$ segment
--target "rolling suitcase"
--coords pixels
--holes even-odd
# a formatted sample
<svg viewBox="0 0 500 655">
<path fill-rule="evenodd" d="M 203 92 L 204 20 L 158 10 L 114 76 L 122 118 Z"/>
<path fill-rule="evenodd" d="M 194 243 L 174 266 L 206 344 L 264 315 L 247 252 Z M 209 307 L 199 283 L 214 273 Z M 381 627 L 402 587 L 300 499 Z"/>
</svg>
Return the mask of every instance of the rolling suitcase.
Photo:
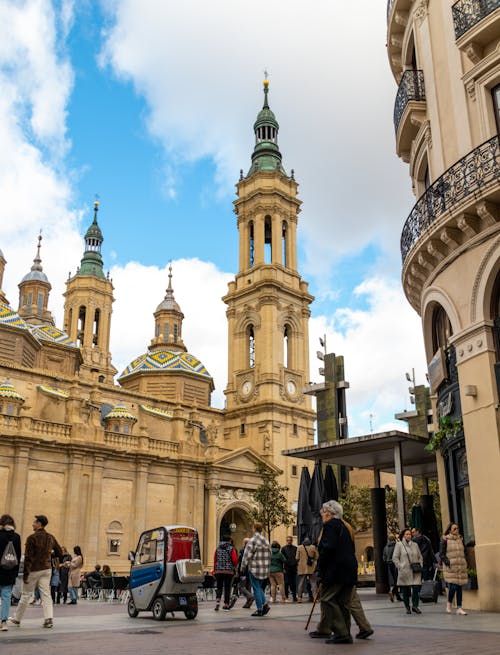
<svg viewBox="0 0 500 655">
<path fill-rule="evenodd" d="M 436 578 L 438 570 L 439 569 L 435 568 L 434 575 L 432 580 L 427 580 L 422 582 L 421 589 L 419 595 L 421 603 L 437 603 L 439 591 L 439 582 Z"/>
</svg>

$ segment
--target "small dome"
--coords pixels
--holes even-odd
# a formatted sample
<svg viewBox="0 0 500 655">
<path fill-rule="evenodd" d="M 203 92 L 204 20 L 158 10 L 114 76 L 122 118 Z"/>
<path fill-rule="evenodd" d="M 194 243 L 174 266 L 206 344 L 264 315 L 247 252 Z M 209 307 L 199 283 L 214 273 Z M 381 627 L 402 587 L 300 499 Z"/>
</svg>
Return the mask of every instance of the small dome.
<svg viewBox="0 0 500 655">
<path fill-rule="evenodd" d="M 5 398 L 23 403 L 25 399 L 15 389 L 8 378 L 3 384 L 0 384 L 0 398 Z"/>
<path fill-rule="evenodd" d="M 144 354 L 134 360 L 121 374 L 117 380 L 123 379 L 133 374 L 141 372 L 152 373 L 163 373 L 171 371 L 172 373 L 185 372 L 211 379 L 211 376 L 205 367 L 199 360 L 189 353 L 163 349 Z"/>
<path fill-rule="evenodd" d="M 25 275 L 21 280 L 21 284 L 28 281 L 40 281 L 49 284 L 49 281 L 45 273 L 41 270 L 30 270 L 30 272 Z"/>
<path fill-rule="evenodd" d="M 123 404 L 120 403 L 112 409 L 110 413 L 107 414 L 104 418 L 104 420 L 113 419 L 123 419 L 135 422 L 137 422 L 137 418 L 127 410 Z"/>
</svg>

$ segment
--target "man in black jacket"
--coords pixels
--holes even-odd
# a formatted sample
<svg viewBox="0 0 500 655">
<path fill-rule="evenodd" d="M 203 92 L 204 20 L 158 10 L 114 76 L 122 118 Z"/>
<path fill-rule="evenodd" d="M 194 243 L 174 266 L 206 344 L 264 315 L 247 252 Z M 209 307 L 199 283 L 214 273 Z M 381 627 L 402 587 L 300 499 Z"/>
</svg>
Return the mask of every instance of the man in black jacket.
<svg viewBox="0 0 500 655">
<path fill-rule="evenodd" d="M 422 580 L 432 580 L 434 569 L 434 555 L 432 545 L 430 539 L 426 536 L 422 534 L 418 528 L 414 527 L 411 531 L 412 537 L 412 541 L 416 542 L 421 552 L 423 560 Z"/>
<path fill-rule="evenodd" d="M 319 556 L 317 568 L 318 577 L 321 582 L 320 600 L 321 604 L 321 619 L 316 631 L 311 636 L 320 637 L 329 635 L 333 626 L 333 635 L 326 639 L 326 643 L 336 644 L 354 642 L 350 633 L 350 602 L 353 590 L 357 581 L 357 561 L 355 555 L 354 543 L 348 530 L 342 521 L 343 508 L 337 501 L 331 500 L 324 503 L 320 512 L 323 523 L 323 530 L 318 544 Z"/>
<path fill-rule="evenodd" d="M 296 588 L 297 574 L 297 562 L 296 558 L 297 548 L 293 543 L 293 537 L 289 535 L 286 539 L 286 545 L 281 550 L 286 560 L 284 567 L 284 578 L 285 596 L 288 601 L 289 597 L 289 594 L 292 593 L 293 602 L 297 602 Z"/>
</svg>

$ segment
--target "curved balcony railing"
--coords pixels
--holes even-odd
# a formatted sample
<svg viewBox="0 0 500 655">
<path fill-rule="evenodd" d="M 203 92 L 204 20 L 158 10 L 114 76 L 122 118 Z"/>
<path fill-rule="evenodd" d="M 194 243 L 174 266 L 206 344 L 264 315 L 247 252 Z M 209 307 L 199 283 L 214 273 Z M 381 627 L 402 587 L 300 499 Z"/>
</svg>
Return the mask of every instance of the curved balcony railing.
<svg viewBox="0 0 500 655">
<path fill-rule="evenodd" d="M 464 34 L 480 21 L 495 10 L 500 7 L 500 0 L 458 0 L 452 7 L 453 20 L 456 40 Z M 395 0 L 389 0 L 390 4 Z"/>
<path fill-rule="evenodd" d="M 406 107 L 410 101 L 425 101 L 425 92 L 423 72 L 420 70 L 407 70 L 403 73 L 396 97 L 394 109 L 394 125 L 396 134 L 397 134 L 402 115 Z"/>
<path fill-rule="evenodd" d="M 451 167 L 427 189 L 414 206 L 404 225 L 401 238 L 401 250 L 403 265 L 410 250 L 428 228 L 447 211 L 452 209 L 470 195 L 480 190 L 495 180 L 500 178 L 500 136 L 496 135 L 473 150 Z"/>
</svg>

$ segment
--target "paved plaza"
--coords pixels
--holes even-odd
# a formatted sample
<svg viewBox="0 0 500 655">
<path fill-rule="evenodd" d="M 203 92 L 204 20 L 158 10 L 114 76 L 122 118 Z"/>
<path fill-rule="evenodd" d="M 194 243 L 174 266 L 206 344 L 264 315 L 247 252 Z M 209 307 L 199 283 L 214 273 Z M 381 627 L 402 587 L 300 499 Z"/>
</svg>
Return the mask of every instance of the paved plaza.
<svg viewBox="0 0 500 655">
<path fill-rule="evenodd" d="M 242 599 L 231 612 L 214 612 L 212 600 L 200 602 L 200 611 L 196 621 L 187 621 L 181 614 L 162 622 L 154 621 L 149 613 L 141 613 L 137 619 L 129 619 L 124 605 L 94 601 L 80 601 L 77 606 L 55 606 L 55 627 L 51 630 L 42 629 L 42 612 L 40 607 L 28 608 L 21 628 L 10 627 L 8 632 L 0 633 L 0 655 L 76 655 L 139 654 L 152 655 L 157 653 L 180 654 L 255 655 L 256 650 L 265 653 L 295 655 L 319 655 L 330 652 L 380 655 L 394 655 L 417 648 L 420 652 L 443 653 L 451 650 L 454 655 L 465 655 L 474 652 L 480 655 L 497 655 L 500 651 L 500 618 L 498 614 L 471 611 L 465 618 L 446 614 L 444 597 L 440 598 L 437 606 L 424 605 L 422 615 L 406 616 L 401 604 L 388 602 L 387 597 L 377 597 L 372 590 L 361 590 L 360 595 L 367 615 L 375 630 L 374 637 L 365 641 L 355 641 L 354 645 L 327 645 L 321 640 L 310 639 L 304 627 L 311 604 L 275 604 L 266 618 L 251 618 L 249 610 L 241 609 Z M 316 627 L 314 617 L 310 628 Z"/>
</svg>

